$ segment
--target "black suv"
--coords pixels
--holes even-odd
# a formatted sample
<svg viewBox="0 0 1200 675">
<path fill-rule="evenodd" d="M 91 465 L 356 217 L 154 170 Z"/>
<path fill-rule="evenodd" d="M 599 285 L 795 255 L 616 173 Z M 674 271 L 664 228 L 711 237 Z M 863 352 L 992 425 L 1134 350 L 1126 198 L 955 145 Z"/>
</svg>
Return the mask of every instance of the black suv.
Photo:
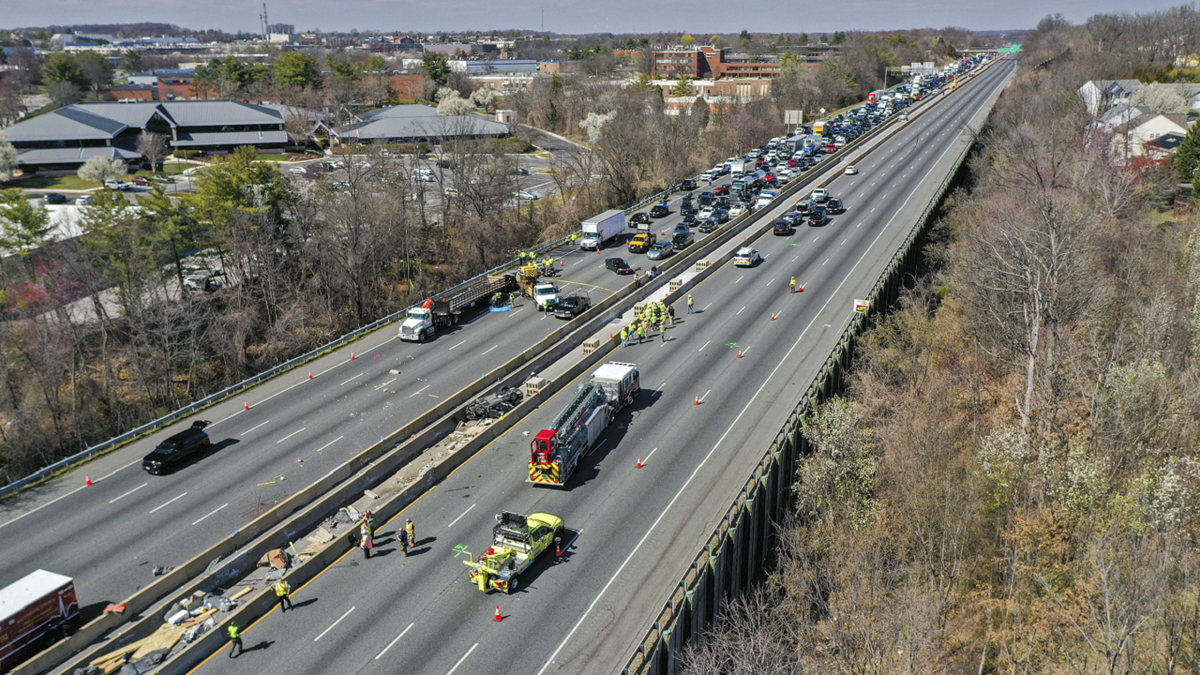
<svg viewBox="0 0 1200 675">
<path fill-rule="evenodd" d="M 207 433 L 202 430 L 210 423 L 202 420 L 194 422 L 190 428 L 173 435 L 158 445 L 153 452 L 144 457 L 142 465 L 143 469 L 152 474 L 161 474 L 169 472 L 196 455 L 208 450 L 211 446 L 211 442 Z"/>
<path fill-rule="evenodd" d="M 825 208 L 821 207 L 815 207 L 810 213 L 808 217 L 810 226 L 821 226 L 827 224 L 829 221 Z"/>
<path fill-rule="evenodd" d="M 689 178 L 684 180 L 679 184 L 679 189 L 684 191 L 695 190 L 697 187 L 696 180 Z"/>
<path fill-rule="evenodd" d="M 787 236 L 793 233 L 791 218 L 785 217 L 780 217 L 773 222 L 773 234 L 779 236 Z"/>
<path fill-rule="evenodd" d="M 830 198 L 827 205 L 827 212 L 830 214 L 839 214 L 844 213 L 845 209 L 841 199 L 839 198 Z"/>
<path fill-rule="evenodd" d="M 652 207 L 649 214 L 651 218 L 662 218 L 668 216 L 670 213 L 669 207 L 664 203 L 660 203 Z"/>
</svg>

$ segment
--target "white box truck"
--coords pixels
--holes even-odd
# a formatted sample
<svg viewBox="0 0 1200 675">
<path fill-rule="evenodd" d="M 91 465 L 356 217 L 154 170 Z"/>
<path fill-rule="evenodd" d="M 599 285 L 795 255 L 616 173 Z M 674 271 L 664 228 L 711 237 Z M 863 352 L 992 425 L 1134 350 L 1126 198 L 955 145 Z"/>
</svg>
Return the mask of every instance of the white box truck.
<svg viewBox="0 0 1200 675">
<path fill-rule="evenodd" d="M 42 570 L 36 570 L 0 590 L 0 672 L 6 672 L 58 639 L 69 635 L 80 622 L 80 610 L 72 578 Z"/>
<path fill-rule="evenodd" d="M 620 235 L 626 229 L 625 214 L 623 210 L 610 210 L 584 221 L 581 225 L 583 234 L 579 244 L 581 250 L 599 250 L 610 240 Z"/>
</svg>

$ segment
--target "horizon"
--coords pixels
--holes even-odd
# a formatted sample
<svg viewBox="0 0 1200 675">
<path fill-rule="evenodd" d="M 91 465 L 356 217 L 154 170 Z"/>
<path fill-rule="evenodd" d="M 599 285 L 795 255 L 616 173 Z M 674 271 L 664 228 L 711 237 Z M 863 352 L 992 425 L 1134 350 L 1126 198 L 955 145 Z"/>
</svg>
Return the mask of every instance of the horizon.
<svg viewBox="0 0 1200 675">
<path fill-rule="evenodd" d="M 353 31 L 370 34 L 403 33 L 423 34 L 507 30 L 575 36 L 660 33 L 727 34 L 745 30 L 754 34 L 860 32 L 883 32 L 958 28 L 977 33 L 1016 32 L 1033 29 L 1044 16 L 1060 13 L 1073 24 L 1081 24 L 1093 15 L 1132 12 L 1146 13 L 1182 6 L 1178 1 L 1134 4 L 1120 0 L 1055 0 L 1051 2 L 1019 0 L 1001 5 L 965 6 L 950 0 L 933 0 L 923 3 L 852 0 L 813 20 L 799 16 L 778 17 L 774 7 L 740 7 L 737 20 L 721 16 L 729 4 L 706 0 L 689 4 L 691 20 L 681 20 L 677 6 L 658 6 L 648 13 L 645 5 L 634 0 L 615 0 L 603 7 L 582 3 L 561 3 L 547 7 L 544 2 L 517 0 L 504 5 L 478 0 L 463 0 L 450 4 L 427 0 L 402 5 L 394 0 L 361 0 L 330 18 L 327 5 L 311 0 L 290 0 L 266 4 L 269 24 L 292 24 L 297 32 L 349 33 Z M 76 0 L 57 0 L 52 12 L 31 3 L 19 3 L 6 11 L 6 29 L 16 30 L 62 26 L 162 23 L 197 32 L 213 30 L 229 33 L 259 34 L 263 3 L 240 0 L 219 0 L 199 6 L 171 3 L 173 11 L 157 8 L 148 13 L 144 3 L 137 0 L 115 0 L 101 4 Z M 73 17 L 71 23 L 46 21 L 43 17 L 48 14 Z M 375 17 L 374 21 L 356 20 L 355 15 Z M 1025 23 L 1025 28 L 997 28 Z M 398 17 L 393 21 L 382 19 L 391 13 Z M 697 25 L 680 29 L 680 23 Z M 226 19 L 209 23 L 214 16 Z"/>
</svg>

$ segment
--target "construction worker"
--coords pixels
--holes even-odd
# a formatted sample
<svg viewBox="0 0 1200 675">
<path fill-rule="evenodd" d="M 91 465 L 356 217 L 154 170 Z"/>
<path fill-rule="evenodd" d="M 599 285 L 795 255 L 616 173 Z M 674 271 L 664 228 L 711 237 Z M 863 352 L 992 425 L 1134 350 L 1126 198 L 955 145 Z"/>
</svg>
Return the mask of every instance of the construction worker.
<svg viewBox="0 0 1200 675">
<path fill-rule="evenodd" d="M 638 344 L 640 345 L 643 343 L 646 333 L 645 323 L 640 323 L 638 329 Z"/>
<path fill-rule="evenodd" d="M 790 291 L 791 293 L 795 293 L 796 289 L 796 280 L 794 276 L 792 276 L 790 282 Z"/>
<path fill-rule="evenodd" d="M 274 589 L 282 612 L 292 607 L 292 603 L 290 600 L 290 584 L 286 580 L 280 579 L 274 585 Z"/>
<path fill-rule="evenodd" d="M 229 637 L 231 645 L 230 658 L 236 658 L 237 655 L 244 651 L 242 640 L 240 636 L 240 629 L 236 622 L 232 622 L 227 628 L 227 633 Z"/>
<path fill-rule="evenodd" d="M 411 546 L 416 547 L 417 541 L 415 534 L 415 525 L 411 519 L 406 519 L 405 527 L 409 542 Z"/>
<path fill-rule="evenodd" d="M 660 329 L 661 342 L 665 343 L 666 342 L 665 319 Z"/>
<path fill-rule="evenodd" d="M 371 550 L 373 547 L 373 534 L 370 526 L 364 522 L 361 527 L 360 532 L 360 546 L 364 552 L 364 558 L 369 559 Z"/>
<path fill-rule="evenodd" d="M 494 307 L 499 307 L 502 302 L 502 296 L 501 292 L 497 291 L 494 295 L 492 299 L 491 305 Z"/>
<path fill-rule="evenodd" d="M 687 297 L 687 314 L 693 314 L 694 308 L 694 304 L 693 297 L 689 294 Z"/>
<path fill-rule="evenodd" d="M 623 347 L 627 346 L 628 342 L 628 332 L 627 328 L 622 328 L 620 335 L 620 339 Z"/>
<path fill-rule="evenodd" d="M 408 551 L 409 545 L 407 533 L 403 527 L 397 531 L 397 537 L 402 549 L 404 557 L 408 557 Z"/>
<path fill-rule="evenodd" d="M 374 518 L 372 512 L 368 510 L 364 512 L 364 522 L 368 524 L 373 530 L 374 528 Z"/>
<path fill-rule="evenodd" d="M 515 309 L 515 304 L 516 292 L 509 292 L 509 300 L 510 308 Z"/>
<path fill-rule="evenodd" d="M 673 305 L 669 305 L 667 309 L 668 316 L 670 327 L 674 328 L 675 314 Z"/>
</svg>

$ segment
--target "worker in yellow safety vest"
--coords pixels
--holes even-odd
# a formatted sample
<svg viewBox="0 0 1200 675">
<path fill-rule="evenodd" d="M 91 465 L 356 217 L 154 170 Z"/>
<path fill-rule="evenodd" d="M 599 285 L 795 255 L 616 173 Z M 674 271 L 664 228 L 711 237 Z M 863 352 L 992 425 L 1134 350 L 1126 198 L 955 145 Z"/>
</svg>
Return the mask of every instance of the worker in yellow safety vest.
<svg viewBox="0 0 1200 675">
<path fill-rule="evenodd" d="M 227 633 L 229 637 L 231 646 L 230 658 L 234 658 L 244 650 L 244 649 L 240 635 L 240 630 L 235 621 L 229 625 L 227 629 Z"/>
<path fill-rule="evenodd" d="M 290 584 L 286 580 L 280 579 L 274 585 L 274 589 L 282 612 L 293 607 L 289 597 L 291 592 Z"/>
</svg>

